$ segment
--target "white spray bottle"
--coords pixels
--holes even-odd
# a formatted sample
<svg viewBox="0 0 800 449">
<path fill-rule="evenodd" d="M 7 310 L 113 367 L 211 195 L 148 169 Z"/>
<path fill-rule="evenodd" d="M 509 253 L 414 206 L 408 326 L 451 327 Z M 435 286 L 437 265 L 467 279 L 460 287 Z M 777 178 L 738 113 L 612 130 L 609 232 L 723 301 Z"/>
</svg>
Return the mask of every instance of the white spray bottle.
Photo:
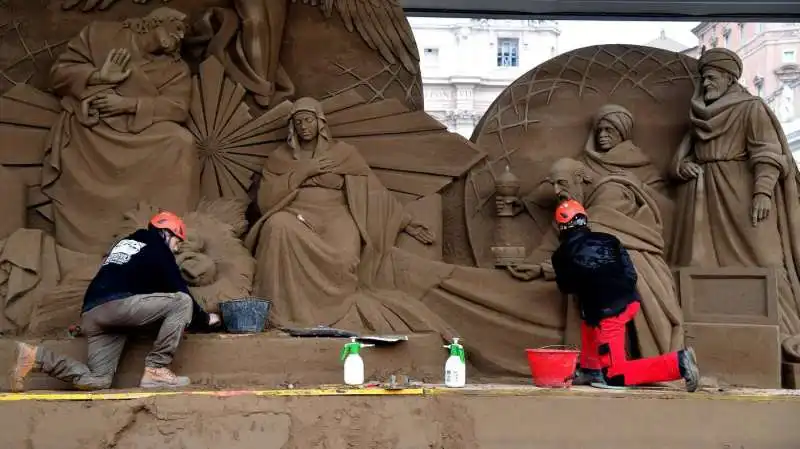
<svg viewBox="0 0 800 449">
<path fill-rule="evenodd" d="M 452 342 L 450 345 L 446 345 L 443 347 L 449 349 L 450 355 L 446 361 L 444 373 L 445 386 L 453 388 L 457 388 L 464 387 L 466 383 L 466 368 L 465 361 L 466 357 L 464 347 L 459 342 L 459 337 L 454 337 Z"/>
<path fill-rule="evenodd" d="M 341 360 L 344 361 L 344 383 L 348 385 L 362 385 L 364 382 L 364 363 L 360 353 L 360 349 L 375 345 L 358 343 L 355 337 L 352 337 L 350 342 L 344 345 L 341 352 Z"/>
</svg>

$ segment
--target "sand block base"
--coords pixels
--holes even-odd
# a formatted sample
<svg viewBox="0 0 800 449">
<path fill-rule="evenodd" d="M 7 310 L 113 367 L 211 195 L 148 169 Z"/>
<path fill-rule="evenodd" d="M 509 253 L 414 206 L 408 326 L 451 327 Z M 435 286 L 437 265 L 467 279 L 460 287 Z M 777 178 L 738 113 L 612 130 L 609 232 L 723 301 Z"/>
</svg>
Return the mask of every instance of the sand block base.
<svg viewBox="0 0 800 449">
<path fill-rule="evenodd" d="M 330 338 L 296 338 L 269 334 L 243 335 L 213 334 L 209 335 L 188 335 L 181 344 L 172 365 L 175 372 L 190 377 L 194 383 L 215 387 L 239 387 L 256 386 L 270 388 L 291 385 L 299 387 L 342 383 L 343 365 L 339 358 L 341 349 L 347 340 Z M 364 349 L 361 354 L 365 361 L 365 376 L 367 380 L 385 381 L 392 374 L 402 374 L 422 382 L 440 382 L 447 353 L 442 347 L 441 337 L 437 334 L 414 334 L 409 336 L 409 340 L 392 345 Z M 115 378 L 114 388 L 137 388 L 143 369 L 144 358 L 151 346 L 150 339 L 128 342 Z M 40 343 L 51 349 L 82 361 L 86 361 L 86 342 L 82 339 L 67 340 L 48 340 Z M 28 389 L 66 389 L 68 385 L 40 374 L 31 375 L 27 385 Z M 4 338 L 0 343 L 0 359 L 5 363 L 13 357 L 13 342 Z"/>
<path fill-rule="evenodd" d="M 307 449 L 311 448 L 450 449 L 554 449 L 577 448 L 606 449 L 779 449 L 796 448 L 800 437 L 800 426 L 795 425 L 800 412 L 800 398 L 783 395 L 727 395 L 700 393 L 663 392 L 659 393 L 568 390 L 469 388 L 463 390 L 413 396 L 256 397 L 252 396 L 224 397 L 175 396 L 128 400 L 50 402 L 31 400 L 0 402 L 0 447 L 7 449 L 97 449 L 112 447 L 120 449 Z"/>
<path fill-rule="evenodd" d="M 686 343 L 695 348 L 702 376 L 710 376 L 726 384 L 739 386 L 763 388 L 781 388 L 781 350 L 778 326 L 704 323 L 685 323 Z"/>
</svg>

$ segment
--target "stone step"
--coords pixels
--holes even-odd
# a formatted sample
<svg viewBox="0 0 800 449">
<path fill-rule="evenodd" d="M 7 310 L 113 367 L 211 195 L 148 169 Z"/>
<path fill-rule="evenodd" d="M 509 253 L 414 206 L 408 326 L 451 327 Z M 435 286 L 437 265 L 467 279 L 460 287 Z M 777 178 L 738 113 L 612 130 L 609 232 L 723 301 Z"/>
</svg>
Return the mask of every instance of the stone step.
<svg viewBox="0 0 800 449">
<path fill-rule="evenodd" d="M 343 365 L 340 359 L 340 350 L 348 340 L 339 338 L 299 338 L 266 333 L 253 335 L 212 334 L 208 335 L 186 335 L 171 366 L 177 374 L 191 377 L 193 383 L 210 387 L 257 387 L 274 388 L 290 384 L 300 387 L 328 384 L 341 384 L 343 380 Z M 442 383 L 442 373 L 447 354 L 439 334 L 412 334 L 407 341 L 364 349 L 362 353 L 365 363 L 365 379 L 383 381 L 393 374 L 406 375 L 416 381 Z M 114 381 L 114 388 L 137 388 L 143 369 L 145 356 L 151 347 L 152 340 L 138 339 L 127 344 Z M 86 361 L 86 343 L 84 338 L 59 340 L 26 341 L 35 344 L 41 344 L 51 349 L 82 361 Z M 28 380 L 26 388 L 56 390 L 70 388 L 66 384 L 41 374 L 33 374 Z M 13 340 L 0 338 L 0 358 L 5 364 L 13 358 Z M 3 390 L 7 390 L 7 379 L 2 379 Z M 0 367 L 5 373 L 5 365 Z"/>
</svg>

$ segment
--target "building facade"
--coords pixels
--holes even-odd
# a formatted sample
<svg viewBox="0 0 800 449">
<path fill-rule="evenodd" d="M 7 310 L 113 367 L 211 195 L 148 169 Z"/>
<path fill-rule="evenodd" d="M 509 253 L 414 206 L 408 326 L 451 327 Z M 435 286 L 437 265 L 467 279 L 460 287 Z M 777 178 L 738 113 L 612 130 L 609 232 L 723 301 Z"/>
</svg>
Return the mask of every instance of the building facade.
<svg viewBox="0 0 800 449">
<path fill-rule="evenodd" d="M 557 22 L 537 20 L 505 20 L 411 17 L 409 21 L 414 32 L 420 55 L 425 107 L 428 113 L 447 126 L 449 130 L 469 138 L 477 123 L 494 100 L 513 81 L 539 64 L 558 54 L 558 37 L 560 33 Z"/>
</svg>

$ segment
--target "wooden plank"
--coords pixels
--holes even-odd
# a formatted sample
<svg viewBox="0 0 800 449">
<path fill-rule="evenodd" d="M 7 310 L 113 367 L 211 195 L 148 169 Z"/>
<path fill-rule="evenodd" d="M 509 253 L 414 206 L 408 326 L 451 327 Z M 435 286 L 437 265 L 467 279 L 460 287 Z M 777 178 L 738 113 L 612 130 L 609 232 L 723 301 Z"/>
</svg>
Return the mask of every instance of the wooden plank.
<svg viewBox="0 0 800 449">
<path fill-rule="evenodd" d="M 47 136 L 49 131 L 46 129 L 12 125 L 0 123 L 0 164 L 5 165 L 24 165 L 41 164 L 43 160 Z"/>
<path fill-rule="evenodd" d="M 427 196 L 438 192 L 452 182 L 453 178 L 448 176 L 431 175 L 418 173 L 400 172 L 392 170 L 378 169 L 373 169 L 373 171 L 387 188 L 391 190 L 422 196 Z"/>
</svg>

